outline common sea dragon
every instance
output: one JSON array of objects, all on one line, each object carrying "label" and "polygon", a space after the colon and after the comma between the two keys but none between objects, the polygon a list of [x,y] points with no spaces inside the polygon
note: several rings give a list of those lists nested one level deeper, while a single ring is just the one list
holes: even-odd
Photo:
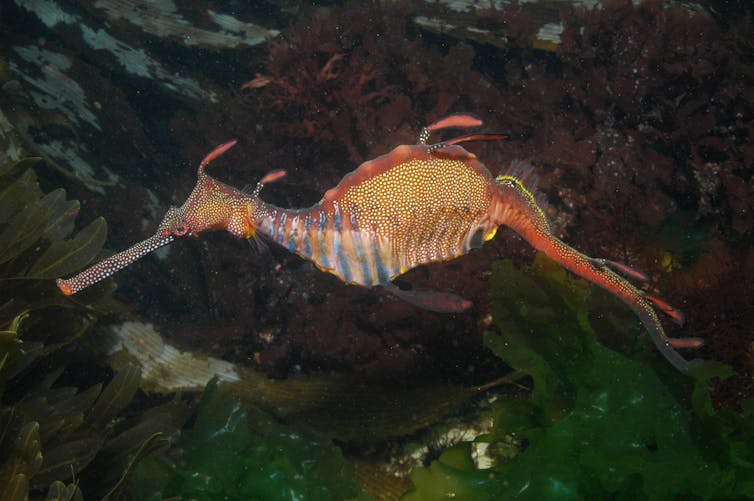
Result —
[{"label": "common sea dragon", "polygon": [[390,282],[396,277],[421,264],[460,257],[492,238],[501,224],[510,227],[533,246],[570,271],[615,294],[638,315],[660,352],[679,370],[686,370],[688,363],[675,348],[694,348],[702,345],[700,338],[668,338],[653,305],[681,324],[683,314],[660,299],[643,292],[622,276],[645,281],[647,276],[621,263],[586,256],[555,237],[535,193],[531,166],[514,161],[506,172],[496,177],[471,153],[459,145],[469,141],[505,138],[498,134],[472,134],[428,145],[429,134],[441,129],[480,126],[482,122],[469,114],[454,114],[424,128],[416,145],[400,145],[388,153],[360,165],[311,208],[285,209],[265,202],[258,197],[264,184],[281,178],[285,171],[270,171],[250,193],[219,182],[205,172],[208,164],[235,144],[235,140],[217,147],[199,164],[197,184],[182,207],[170,207],[153,236],[90,267],[73,278],[56,280],[59,288],[66,295],[74,294],[122,269],[147,254],[184,236],[196,236],[208,230],[225,230],[239,238],[266,237],[340,278],[343,282],[368,287],[381,286],[405,300],[423,308],[445,312],[460,312],[470,307],[472,303],[451,293],[403,291]]}]

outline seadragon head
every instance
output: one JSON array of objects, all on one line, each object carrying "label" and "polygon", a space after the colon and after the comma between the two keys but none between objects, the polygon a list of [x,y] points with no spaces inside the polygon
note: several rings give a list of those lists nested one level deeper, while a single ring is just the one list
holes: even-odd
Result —
[{"label": "seadragon head", "polygon": [[207,231],[225,230],[238,238],[252,238],[255,234],[255,229],[249,221],[248,214],[248,206],[255,201],[264,181],[282,177],[281,170],[268,174],[257,186],[253,193],[247,193],[216,180],[206,173],[206,166],[237,143],[232,141],[217,147],[203,159],[198,168],[198,180],[187,200],[179,207],[173,206],[169,208],[154,234],[129,248],[98,263],[69,279],[56,279],[57,286],[66,295],[72,295],[110,276],[155,250],[171,243],[177,239],[186,236],[196,237]]}]

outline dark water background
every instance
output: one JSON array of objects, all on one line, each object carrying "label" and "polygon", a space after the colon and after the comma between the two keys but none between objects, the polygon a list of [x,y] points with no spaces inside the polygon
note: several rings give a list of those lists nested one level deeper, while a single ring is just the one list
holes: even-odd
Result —
[{"label": "dark water background", "polygon": [[[514,4],[472,2],[461,11],[441,2],[337,2],[313,5],[290,2],[83,2],[10,0],[0,3],[0,144],[4,166],[28,156],[41,156],[23,195],[14,187],[25,168],[2,169],[0,312],[8,363],[1,363],[0,476],[4,499],[43,498],[55,480],[73,496],[179,496],[207,499],[328,499],[356,497],[427,499],[454,493],[457,499],[647,497],[651,498],[753,496],[751,410],[754,327],[754,219],[754,55],[751,5],[741,1],[707,5],[667,2],[605,2],[593,9],[556,2]],[[222,233],[184,240],[131,266],[83,299],[63,300],[37,261],[56,239],[21,219],[31,200],[62,186],[81,208],[65,211],[62,225],[91,226],[92,240],[69,248],[98,250],[107,225],[105,249],[121,250],[151,234],[170,205],[180,205],[193,188],[198,162],[217,145],[235,138],[239,144],[211,166],[211,175],[237,188],[254,184],[271,169],[286,168],[287,178],[265,188],[262,198],[285,207],[309,207],[356,166],[401,144],[414,144],[422,125],[461,110],[481,117],[486,131],[507,133],[508,141],[468,146],[495,174],[515,158],[533,162],[556,235],[582,252],[627,263],[649,275],[648,288],[685,312],[686,325],[665,324],[671,337],[703,337],[706,346],[687,356],[711,361],[689,375],[676,374],[655,350],[632,314],[605,294],[587,290],[541,259],[514,233],[504,230],[470,256],[418,268],[400,277],[401,285],[455,292],[475,303],[468,314],[445,315],[419,310],[384,292],[348,286],[274,244],[262,254]],[[176,349],[224,361],[243,383],[223,381],[199,403],[205,380],[188,382],[145,341],[150,331]],[[115,352],[129,324],[137,351]],[[486,435],[482,453],[471,440]]]}]

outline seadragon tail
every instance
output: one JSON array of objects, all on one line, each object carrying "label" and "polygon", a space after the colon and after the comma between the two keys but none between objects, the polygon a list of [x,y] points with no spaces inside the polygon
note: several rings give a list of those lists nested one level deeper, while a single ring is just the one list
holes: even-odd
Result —
[{"label": "seadragon tail", "polygon": [[491,216],[495,224],[508,226],[521,235],[531,245],[573,273],[599,286],[617,296],[639,317],[657,348],[670,363],[682,371],[687,369],[689,363],[677,352],[675,348],[698,348],[704,343],[698,338],[673,339],[667,336],[654,309],[653,304],[677,322],[682,322],[682,313],[660,299],[647,295],[613,270],[615,269],[632,278],[643,280],[645,275],[625,265],[601,259],[591,258],[579,252],[553,235],[541,205],[541,197],[536,194],[529,169],[524,165],[518,165],[496,179],[497,188],[491,210]]}]

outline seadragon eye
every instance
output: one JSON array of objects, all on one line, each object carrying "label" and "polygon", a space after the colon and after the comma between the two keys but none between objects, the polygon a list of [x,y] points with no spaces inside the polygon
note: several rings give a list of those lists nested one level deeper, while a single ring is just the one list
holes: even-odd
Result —
[{"label": "seadragon eye", "polygon": [[188,232],[188,227],[185,225],[181,225],[177,227],[176,227],[174,231],[173,232],[174,235],[179,236],[183,236],[187,234]]}]

